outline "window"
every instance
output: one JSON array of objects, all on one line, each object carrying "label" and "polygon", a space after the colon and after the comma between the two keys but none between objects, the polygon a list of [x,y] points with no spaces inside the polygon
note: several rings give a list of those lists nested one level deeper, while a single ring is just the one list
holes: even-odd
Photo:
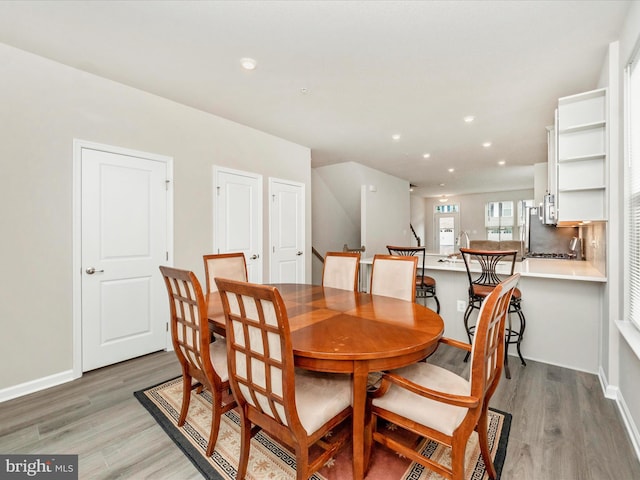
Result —
[{"label": "window", "polygon": [[459,205],[457,204],[447,204],[443,205],[436,205],[434,208],[435,213],[455,213],[459,212]]},{"label": "window", "polygon": [[514,201],[493,201],[488,203],[484,206],[486,211],[485,218],[486,236],[487,240],[503,241],[513,239],[514,211]]},{"label": "window", "polygon": [[625,134],[627,155],[627,169],[625,190],[626,206],[626,255],[629,260],[626,265],[625,275],[626,279],[625,285],[627,302],[625,316],[640,329],[640,69],[638,65],[640,61],[640,49],[636,54],[631,64],[627,67],[626,124]]}]

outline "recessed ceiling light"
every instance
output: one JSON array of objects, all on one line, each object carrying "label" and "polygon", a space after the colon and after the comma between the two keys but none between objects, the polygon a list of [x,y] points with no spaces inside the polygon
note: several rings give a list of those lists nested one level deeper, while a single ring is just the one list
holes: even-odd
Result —
[{"label": "recessed ceiling light", "polygon": [[445,203],[443,202],[447,202],[447,198],[443,195],[440,199],[439,197],[439,201]]},{"label": "recessed ceiling light", "polygon": [[427,159],[430,158],[430,153],[424,153],[423,156],[423,158]]},{"label": "recessed ceiling light", "polygon": [[300,93],[304,95],[305,95],[309,92],[308,88],[304,87],[300,88]]},{"label": "recessed ceiling light", "polygon": [[445,183],[440,183],[439,185],[440,187],[444,187],[445,185]]},{"label": "recessed ceiling light", "polygon": [[395,141],[399,141],[401,137],[401,135],[399,134],[393,134],[392,136],[392,140]]},{"label": "recessed ceiling light", "polygon": [[452,173],[456,170],[454,168],[450,168],[449,167],[448,172]]},{"label": "recessed ceiling light", "polygon": [[498,164],[498,165],[502,166],[506,164],[506,161],[505,160],[501,160],[497,162]]},{"label": "recessed ceiling light", "polygon": [[466,123],[470,123],[474,121],[475,119],[475,117],[471,115],[464,117],[464,120]]},{"label": "recessed ceiling light", "polygon": [[485,142],[481,145],[486,148],[487,148],[491,146],[492,144],[491,142],[487,141],[488,142]]},{"label": "recessed ceiling light", "polygon": [[256,67],[257,63],[254,59],[246,57],[247,58],[242,58],[240,61],[241,67],[247,70],[254,70]]}]

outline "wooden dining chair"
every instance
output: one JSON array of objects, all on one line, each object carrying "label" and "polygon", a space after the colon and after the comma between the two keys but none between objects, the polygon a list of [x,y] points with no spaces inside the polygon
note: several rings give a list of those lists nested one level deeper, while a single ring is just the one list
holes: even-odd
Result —
[{"label": "wooden dining chair", "polygon": [[[295,451],[297,480],[305,480],[327,462],[347,440],[350,429],[343,429],[342,434],[324,438],[336,427],[351,416],[352,384],[350,376],[341,374],[319,375],[294,369],[294,359],[287,311],[279,291],[275,287],[217,278],[216,282],[221,296],[225,316],[230,384],[239,407],[241,420],[241,444],[237,478],[244,479],[248,462],[251,436],[256,430],[253,426],[263,429]],[[322,451],[312,459],[309,452],[312,445],[318,445]]]},{"label": "wooden dining chair", "polygon": [[205,270],[206,288],[207,294],[217,290],[215,279],[217,277],[227,278],[240,281],[247,281],[248,277],[245,257],[243,253],[237,253],[211,254],[203,256]]},{"label": "wooden dining chair", "polygon": [[360,252],[327,252],[324,259],[322,281],[322,286],[346,290],[357,291],[360,259]]},{"label": "wooden dining chair", "polygon": [[169,297],[171,332],[173,346],[181,366],[183,375],[183,390],[181,411],[178,420],[178,427],[183,427],[188,412],[192,389],[197,388],[199,392],[204,388],[208,389],[212,396],[212,415],[210,432],[206,451],[207,457],[212,455],[218,435],[221,415],[235,407],[237,403],[230,399],[228,394],[229,388],[226,347],[224,342],[210,343],[210,333],[205,299],[199,281],[193,272],[164,266],[160,266]]},{"label": "wooden dining chair", "polygon": [[[520,275],[516,273],[497,286],[486,298],[481,307],[473,345],[442,337],[440,342],[471,352],[471,363],[469,380],[441,367],[427,363],[419,363],[383,374],[381,387],[370,395],[370,404],[373,417],[373,440],[382,444],[448,479],[461,480],[465,478],[464,465],[466,445],[472,432],[477,431],[482,456],[487,472],[492,479],[496,479],[496,471],[491,458],[487,435],[489,402],[499,383],[505,351],[504,337],[505,325],[510,300]],[[376,428],[378,417],[405,429],[449,447],[451,451],[451,468],[434,460],[423,456],[414,450],[415,442],[411,445],[401,444]]]},{"label": "wooden dining chair", "polygon": [[374,295],[380,295],[392,297],[413,302],[415,297],[416,289],[416,284],[415,280],[417,269],[417,264],[418,258],[415,256],[399,256],[376,254],[373,261],[371,275],[370,293]]},{"label": "wooden dining chair", "polygon": [[425,274],[426,247],[417,247],[411,246],[407,247],[399,246],[387,245],[387,249],[390,255],[409,256],[417,256],[419,260],[419,265],[420,267],[415,278],[416,284],[416,300],[419,298],[423,298],[426,306],[426,298],[433,298],[436,304],[436,312],[440,313],[440,305],[439,300],[436,294],[436,280],[432,277]]}]

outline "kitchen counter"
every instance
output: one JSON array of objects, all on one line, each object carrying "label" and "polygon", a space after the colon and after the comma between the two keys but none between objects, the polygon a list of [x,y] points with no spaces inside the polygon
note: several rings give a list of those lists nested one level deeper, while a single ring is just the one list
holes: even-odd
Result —
[{"label": "kitchen counter", "polygon": [[[597,373],[599,364],[599,343],[604,315],[604,294],[607,278],[588,261],[529,258],[515,264],[515,271],[521,274],[519,285],[522,295],[522,308],[527,320],[527,328],[522,344],[522,352],[525,358],[590,373]],[[445,322],[445,335],[461,341],[467,341],[463,318],[468,298],[468,279],[463,259],[450,259],[440,253],[425,256],[425,272],[436,280],[441,309],[440,313]],[[361,262],[360,286],[364,291],[368,290],[372,258],[363,258]],[[510,262],[498,266],[498,272],[503,273],[510,268]],[[511,369],[521,368],[516,356],[512,361]],[[428,299],[426,304],[435,309],[435,303]],[[479,271],[479,264],[475,263],[471,268]],[[510,349],[509,354],[513,355],[516,349]]]},{"label": "kitchen counter", "polygon": [[[606,282],[608,278],[587,261],[529,258],[520,262],[516,262],[514,272],[520,273],[522,277],[532,277],[579,281]],[[425,260],[425,270],[457,271],[466,272],[464,261],[458,258],[451,259],[436,252],[427,252]],[[372,257],[361,259],[361,263],[369,265],[374,261]],[[510,267],[505,263],[503,269],[498,268],[498,273],[503,273]],[[471,269],[475,270],[473,263]],[[420,260],[417,266],[421,266]]]},{"label": "kitchen counter", "polygon": [[[548,278],[581,281],[606,282],[607,278],[589,262],[585,261],[529,258],[520,262],[516,262],[514,272],[520,273],[522,277],[531,277]],[[462,259],[448,259],[445,257],[431,256],[427,255],[425,261],[425,270],[467,271]],[[476,270],[472,264],[472,271]],[[502,273],[499,268],[497,273]],[[505,269],[509,268],[505,263]]]}]

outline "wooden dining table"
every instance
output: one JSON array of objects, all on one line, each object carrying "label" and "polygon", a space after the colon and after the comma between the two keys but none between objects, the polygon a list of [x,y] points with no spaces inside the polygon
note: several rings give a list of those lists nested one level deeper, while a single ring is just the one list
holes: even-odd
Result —
[{"label": "wooden dining table", "polygon": [[[371,440],[370,435],[365,435],[370,419],[366,411],[367,383],[369,373],[402,367],[422,360],[434,351],[444,331],[443,319],[434,311],[419,304],[388,297],[305,284],[273,284],[281,293],[288,313],[295,364],[299,367],[319,372],[350,373],[353,380],[353,417],[352,421],[353,479],[363,479],[368,463],[367,455]],[[208,317],[213,330],[224,336],[224,316],[218,292],[208,295]]]}]

